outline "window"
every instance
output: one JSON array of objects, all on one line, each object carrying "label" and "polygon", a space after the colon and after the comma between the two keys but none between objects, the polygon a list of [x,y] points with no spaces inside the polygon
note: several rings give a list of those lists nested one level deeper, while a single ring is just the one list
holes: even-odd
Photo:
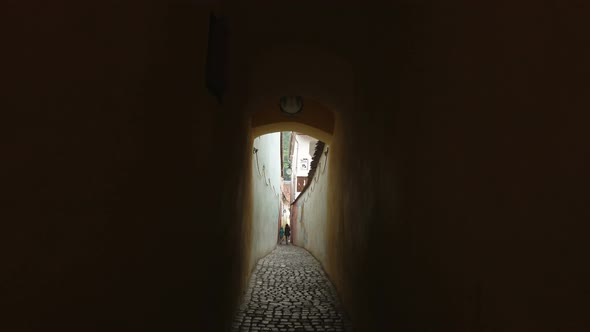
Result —
[{"label": "window", "polygon": [[310,170],[309,169],[309,159],[307,158],[303,158],[302,160],[301,158],[300,164],[301,170],[306,171]]}]

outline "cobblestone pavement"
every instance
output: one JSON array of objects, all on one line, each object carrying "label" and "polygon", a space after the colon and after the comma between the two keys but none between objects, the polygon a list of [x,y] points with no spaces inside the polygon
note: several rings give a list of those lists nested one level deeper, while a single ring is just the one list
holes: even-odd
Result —
[{"label": "cobblestone pavement", "polygon": [[275,250],[265,257],[260,259],[251,277],[248,289],[233,322],[231,331],[353,331],[343,312],[335,290],[323,271],[318,261],[304,249],[291,245],[279,245]]}]

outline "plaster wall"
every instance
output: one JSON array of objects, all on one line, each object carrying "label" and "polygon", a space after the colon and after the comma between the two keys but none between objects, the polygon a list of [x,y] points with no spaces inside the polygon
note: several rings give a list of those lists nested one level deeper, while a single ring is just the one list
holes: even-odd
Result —
[{"label": "plaster wall", "polygon": [[[312,144],[315,145],[316,140],[309,136],[305,135],[298,134],[296,135],[297,145],[297,155],[295,159],[291,162],[296,165],[297,176],[304,176],[304,177],[308,176],[309,170],[310,165],[311,167],[311,162],[312,156],[310,153],[310,147]],[[302,161],[303,158],[307,158],[307,168],[305,169],[301,167]]]},{"label": "plaster wall", "polygon": [[1,258],[4,311],[2,331],[217,330],[228,320],[250,268],[252,158],[249,115],[266,100],[272,103],[285,94],[299,94],[317,100],[337,114],[330,157],[329,183],[325,266],[360,331],[587,331],[588,258],[588,152],[588,8],[581,2],[498,1],[491,4],[450,0],[441,3],[402,1],[377,6],[363,2],[339,7],[315,1],[253,3],[226,8],[231,20],[230,94],[221,106],[203,88],[209,13],[215,6],[177,0],[125,2],[12,2],[3,18],[4,65],[2,79],[8,82],[2,92],[3,177]]},{"label": "plaster wall", "polygon": [[[296,139],[294,137],[293,152],[293,158],[292,163],[293,167],[292,168],[292,172],[296,175],[298,171],[297,167],[297,163],[293,163],[293,161],[299,160],[298,159],[299,150],[298,147],[298,143]],[[297,186],[297,180],[296,176],[293,176],[291,185],[292,187],[292,191],[293,195],[292,200],[293,201],[298,197]]]},{"label": "plaster wall", "polygon": [[[329,160],[338,166],[330,169],[325,268],[337,287],[358,328],[364,331],[422,331],[551,330],[584,331],[590,324],[584,313],[588,274],[582,263],[590,250],[582,235],[588,233],[586,195],[588,160],[584,145],[589,139],[583,124],[587,123],[588,89],[584,79],[589,68],[586,37],[588,9],[568,1],[558,5],[525,0],[517,3],[507,1],[487,5],[454,1],[441,3],[400,1],[379,5],[360,5],[329,8],[302,2],[281,8],[275,16],[271,7],[253,9],[243,32],[246,41],[260,44],[261,53],[251,52],[253,67],[250,88],[261,99],[291,91],[320,101],[337,113]],[[282,44],[293,41],[310,46],[289,52]],[[306,217],[304,211],[294,211],[293,220]],[[280,29],[264,30],[275,21]],[[344,61],[329,60],[332,53]],[[305,16],[306,25],[296,24]],[[322,44],[324,53],[313,48]],[[321,72],[333,74],[319,77]]]},{"label": "plaster wall", "polygon": [[[329,186],[328,182],[329,174],[328,159],[323,153],[317,169],[310,186],[293,205],[293,208],[297,210],[297,218],[293,220],[295,232],[293,237],[295,244],[306,249],[311,253],[324,265],[326,264],[326,255],[328,247],[326,241],[329,230],[327,227],[327,220],[328,214],[327,207]],[[325,147],[325,151],[329,147]]]},{"label": "plaster wall", "polygon": [[249,252],[244,235],[249,233],[243,220],[243,201],[247,198],[251,148],[247,139],[249,124],[240,107],[245,89],[239,89],[242,74],[239,69],[231,71],[233,88],[220,106],[204,87],[209,18],[213,5],[195,6],[187,2],[137,1],[122,2],[102,1],[53,1],[13,2],[2,11],[4,57],[1,81],[10,82],[1,94],[2,112],[2,145],[0,218],[2,225],[0,248],[0,273],[2,317],[0,327],[2,331],[160,331],[169,330],[220,331],[230,319],[247,268],[242,266]]},{"label": "plaster wall", "polygon": [[269,253],[276,246],[277,240],[277,231],[279,222],[281,169],[280,156],[280,133],[273,133],[257,137],[254,141],[254,146],[258,151],[256,155],[252,159],[252,195],[253,209],[251,237],[250,241],[251,245],[250,250],[250,270],[253,268],[258,260]]},{"label": "plaster wall", "polygon": [[590,247],[581,234],[588,234],[585,188],[590,184],[590,177],[581,170],[590,166],[584,145],[590,138],[582,123],[588,122],[588,86],[582,84],[589,65],[582,29],[589,27],[582,14],[564,5],[557,13],[554,8],[529,1],[497,4],[493,10],[480,4],[467,5],[455,1],[406,7],[394,5],[374,13],[368,27],[375,33],[364,52],[371,54],[356,64],[355,112],[342,112],[330,149],[330,161],[339,166],[330,170],[327,269],[362,331],[394,330],[409,331],[533,331],[584,331],[590,324],[584,309],[588,270],[580,265],[590,251]]}]

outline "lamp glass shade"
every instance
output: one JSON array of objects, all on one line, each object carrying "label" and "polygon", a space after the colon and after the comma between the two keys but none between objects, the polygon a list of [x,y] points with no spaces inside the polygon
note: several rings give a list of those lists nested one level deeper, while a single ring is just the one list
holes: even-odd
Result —
[{"label": "lamp glass shade", "polygon": [[303,107],[303,100],[301,96],[291,96],[289,97],[281,97],[280,102],[280,108],[282,112],[290,115],[294,115],[302,111]]}]

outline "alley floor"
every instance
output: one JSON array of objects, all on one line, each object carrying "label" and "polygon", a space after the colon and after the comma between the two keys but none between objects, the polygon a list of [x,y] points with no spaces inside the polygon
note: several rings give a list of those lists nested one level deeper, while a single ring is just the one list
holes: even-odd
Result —
[{"label": "alley floor", "polygon": [[259,261],[250,279],[248,289],[233,322],[232,331],[353,331],[343,312],[334,287],[328,279],[318,261],[304,249],[291,245],[279,245],[275,250]]}]

